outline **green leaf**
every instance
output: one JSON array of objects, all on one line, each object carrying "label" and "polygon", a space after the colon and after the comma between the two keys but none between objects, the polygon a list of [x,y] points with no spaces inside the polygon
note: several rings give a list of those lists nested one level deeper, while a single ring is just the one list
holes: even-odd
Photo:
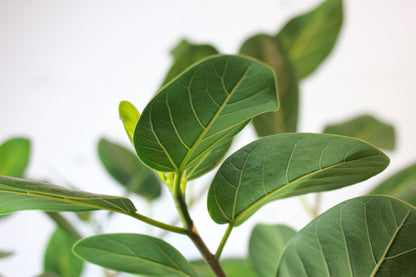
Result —
[{"label": "green leaf", "polygon": [[160,239],[144,235],[134,234],[107,234],[89,237],[78,242],[74,247],[74,252],[83,259],[90,262],[107,268],[130,273],[154,276],[197,276],[191,266],[186,260],[174,247]]},{"label": "green leaf", "polygon": [[416,162],[408,167],[402,170],[389,178],[380,184],[368,194],[380,194],[393,196],[409,203],[416,207]]},{"label": "green leaf", "polygon": [[273,70],[267,66],[250,59],[238,56],[226,56],[222,55],[206,59],[194,66],[163,88],[151,101],[144,110],[135,129],[134,144],[139,157],[146,165],[159,171],[170,172],[182,172],[198,163],[216,147],[232,139],[248,122],[254,116],[269,111],[274,110],[278,107],[274,75]]},{"label": "green leaf", "polygon": [[337,124],[329,125],[325,128],[324,133],[341,135],[359,138],[369,142],[380,148],[388,150],[394,150],[395,144],[395,132],[393,126],[389,124],[384,123],[373,117],[369,115],[362,115],[342,123]]},{"label": "green leaf", "polygon": [[4,176],[0,176],[0,214],[23,210],[69,211],[86,211],[90,210],[103,209],[126,214],[130,214],[135,213],[136,209],[131,201],[126,198],[109,196],[67,189],[62,187],[41,182]]},{"label": "green leaf", "polygon": [[0,259],[6,258],[11,256],[12,254],[13,256],[13,252],[7,251],[1,251],[0,249]]},{"label": "green leaf", "polygon": [[339,277],[350,276],[396,276],[405,277],[416,276],[416,241],[414,237],[416,230],[416,212],[415,208],[399,200],[384,196],[367,196],[346,201],[332,208],[315,219],[295,235],[289,243],[282,256],[278,271],[276,276],[280,277],[293,276],[301,277],[305,276],[335,276]]},{"label": "green leaf", "polygon": [[51,272],[45,272],[43,273],[42,274],[37,276],[38,277],[61,277],[55,273]]},{"label": "green leaf", "polygon": [[121,119],[126,132],[131,142],[133,142],[133,139],[134,129],[140,116],[139,112],[138,111],[134,106],[134,105],[127,101],[121,101],[119,105],[119,113],[120,119]]},{"label": "green leaf", "polygon": [[258,276],[273,276],[276,272],[280,258],[288,242],[296,233],[296,231],[289,227],[284,225],[269,225],[259,224],[254,227],[249,242],[249,258],[254,269]]},{"label": "green leaf", "polygon": [[61,277],[76,277],[81,276],[82,271],[83,267],[83,261],[81,260],[72,253],[72,249],[73,245],[77,242],[77,238],[70,235],[65,231],[58,228],[54,233],[51,238],[48,245],[45,255],[44,262],[44,268],[45,272],[50,272],[55,273]]},{"label": "green leaf", "polygon": [[155,173],[141,162],[135,154],[135,153],[122,146],[102,138],[99,142],[98,149],[99,156],[102,163],[110,175],[122,185],[126,188],[129,193],[133,192],[144,197],[149,200],[153,200],[157,198],[161,195],[161,185],[159,180]]},{"label": "green leaf", "polygon": [[5,175],[15,177],[23,177],[23,174],[27,166],[29,161],[30,149],[30,140],[23,138],[12,138],[3,143],[0,147],[0,175]]},{"label": "green leaf", "polygon": [[279,199],[312,192],[332,190],[363,181],[377,174],[386,168],[389,162],[388,157],[375,147],[363,141],[357,139],[333,135],[294,133],[265,137],[253,142],[234,153],[224,161],[211,184],[208,195],[208,210],[214,221],[220,224],[229,223],[236,225],[240,224],[266,203]]},{"label": "green leaf", "polygon": [[217,54],[218,52],[213,46],[205,44],[192,44],[186,40],[182,40],[171,52],[174,58],[174,62],[168,72],[162,85],[165,85],[176,77],[186,69],[193,64],[211,55]]},{"label": "green leaf", "polygon": [[299,97],[298,81],[294,70],[287,58],[279,43],[272,37],[264,34],[260,34],[250,38],[244,43],[239,53],[248,55],[260,60],[271,66],[274,70],[276,74],[279,95],[280,107],[279,111],[265,113],[255,117],[252,121],[258,136],[265,136],[288,132],[296,132],[297,128],[298,115]]},{"label": "green leaf", "polygon": [[343,17],[343,9],[342,0],[326,0],[320,6],[309,12],[294,18],[287,23],[277,35],[276,38],[286,52],[298,75],[299,80],[311,74],[322,62],[330,53],[336,42],[342,25]]},{"label": "green leaf", "polygon": [[[221,265],[225,272],[228,277],[242,277],[240,276],[249,277],[256,277],[256,275],[251,267],[249,262],[245,259],[235,258],[230,258],[221,260]],[[191,261],[191,264],[198,274],[199,277],[215,277],[211,270],[204,260],[199,260],[195,261]]]}]

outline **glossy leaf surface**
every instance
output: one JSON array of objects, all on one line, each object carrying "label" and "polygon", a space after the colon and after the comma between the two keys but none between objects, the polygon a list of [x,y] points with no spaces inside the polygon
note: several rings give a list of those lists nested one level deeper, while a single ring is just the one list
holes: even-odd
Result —
[{"label": "glossy leaf surface", "polygon": [[189,69],[183,74],[163,88],[151,101],[144,110],[135,129],[134,144],[137,152],[141,160],[150,167],[160,171],[168,172],[173,171],[182,171],[200,162],[214,148],[232,139],[248,122],[252,117],[267,111],[276,110],[278,106],[273,69],[250,59],[238,56],[216,56],[204,60]]},{"label": "glossy leaf surface", "polygon": [[266,137],[253,142],[234,153],[224,161],[211,184],[208,195],[208,210],[214,221],[218,223],[231,223],[235,225],[240,224],[262,206],[271,201],[282,198],[313,192],[332,190],[363,181],[377,174],[386,168],[389,162],[388,157],[375,147],[363,141],[357,139],[333,135],[294,133]]},{"label": "glossy leaf surface", "polygon": [[416,276],[415,262],[416,258],[416,241],[414,237],[416,230],[416,212],[415,208],[399,200],[384,196],[367,196],[346,201],[332,208],[315,219],[295,235],[289,243],[282,256],[279,268],[276,276],[280,277],[327,276],[347,277],[354,276],[375,276],[379,277],[396,276],[407,277]]},{"label": "glossy leaf surface", "polygon": [[251,234],[249,245],[249,258],[254,269],[258,276],[273,276],[276,272],[280,258],[288,242],[296,233],[296,231],[289,227],[284,225],[271,225],[257,224],[254,228]]},{"label": "glossy leaf surface", "polygon": [[[249,277],[256,277],[256,275],[251,267],[250,263],[246,259],[232,258],[227,258],[229,259],[224,259],[220,261],[225,273],[226,273],[227,277],[242,277],[240,276]],[[208,265],[202,259],[197,261],[192,261],[191,264],[198,274],[199,277],[215,277]]]},{"label": "glossy leaf surface", "polygon": [[69,211],[82,211],[102,209],[128,214],[134,213],[136,210],[132,202],[126,198],[109,196],[67,189],[62,187],[41,182],[17,178],[8,177],[4,176],[0,176],[0,214],[23,210]]},{"label": "glossy leaf surface", "polygon": [[186,40],[182,40],[171,52],[172,56],[174,57],[174,61],[165,78],[162,85],[164,85],[176,77],[190,66],[195,63],[211,55],[217,54],[218,52],[213,46],[205,44],[193,44]]},{"label": "glossy leaf surface", "polygon": [[294,18],[287,23],[277,35],[276,38],[286,52],[289,59],[292,63],[298,75],[299,79],[303,78],[311,74],[329,54],[334,46],[338,37],[342,25],[343,17],[343,9],[342,0],[325,0],[320,6],[309,12]]},{"label": "glossy leaf surface", "polygon": [[363,115],[347,121],[342,123],[330,125],[325,128],[324,133],[341,135],[359,138],[369,142],[380,148],[388,150],[393,150],[395,146],[395,134],[393,126],[389,124],[384,123],[373,117],[369,115]]},{"label": "glossy leaf surface", "polygon": [[144,197],[149,200],[157,199],[161,194],[161,185],[159,180],[155,173],[141,162],[135,154],[135,153],[120,145],[105,139],[100,139],[98,146],[98,151],[100,159],[102,163],[110,175],[127,189],[128,192],[133,192]]},{"label": "glossy leaf surface", "polygon": [[83,261],[74,255],[71,249],[78,239],[70,235],[66,232],[58,228],[54,233],[51,238],[48,245],[45,255],[44,262],[44,268],[45,272],[49,272],[54,273],[61,277],[80,277],[83,267]]},{"label": "glossy leaf surface", "polygon": [[0,175],[3,175],[15,177],[22,177],[25,170],[29,161],[30,151],[30,140],[23,138],[13,138],[4,142],[0,147]]},{"label": "glossy leaf surface", "polygon": [[191,266],[177,250],[169,244],[160,239],[144,235],[134,234],[107,234],[89,237],[78,242],[74,247],[74,252],[85,260],[90,262],[107,268],[130,273],[152,276],[197,276]]},{"label": "glossy leaf surface", "polygon": [[395,174],[380,184],[369,193],[371,194],[380,194],[393,196],[409,203],[416,207],[416,163],[415,163]]},{"label": "glossy leaf surface", "polygon": [[133,139],[134,129],[140,116],[139,112],[138,111],[134,106],[134,105],[127,101],[121,101],[119,105],[119,116],[122,121],[123,125],[128,136],[131,142],[133,142]]},{"label": "glossy leaf surface", "polygon": [[265,113],[255,117],[252,121],[258,136],[265,136],[288,132],[296,132],[297,128],[299,99],[299,93],[297,77],[292,67],[280,45],[273,37],[262,34],[249,38],[240,49],[240,53],[248,55],[260,60],[271,66],[274,70],[276,74],[280,106],[278,111]]}]

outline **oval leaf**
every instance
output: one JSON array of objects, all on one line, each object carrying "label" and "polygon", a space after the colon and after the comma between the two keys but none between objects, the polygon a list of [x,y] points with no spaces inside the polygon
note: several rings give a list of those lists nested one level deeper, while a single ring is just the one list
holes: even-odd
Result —
[{"label": "oval leaf", "polygon": [[133,142],[133,139],[134,129],[140,116],[139,112],[138,111],[134,106],[134,105],[127,101],[121,101],[119,105],[119,116],[122,121],[123,125],[128,136],[131,142]]},{"label": "oval leaf", "polygon": [[216,56],[207,59],[192,67],[162,89],[151,101],[144,110],[135,129],[134,144],[137,152],[141,160],[150,167],[163,172],[183,171],[194,164],[198,164],[213,148],[228,141],[245,126],[250,118],[261,113],[277,109],[277,97],[273,70],[267,66],[246,58],[237,56]]},{"label": "oval leaf", "polygon": [[389,124],[384,123],[373,117],[369,115],[363,115],[347,121],[342,123],[337,124],[329,125],[325,128],[324,133],[341,135],[359,138],[369,142],[380,148],[388,150],[393,150],[395,146],[395,134],[393,126]]},{"label": "oval leaf", "polygon": [[343,17],[343,9],[342,0],[325,0],[322,4],[313,10],[307,13],[294,18],[287,23],[275,38],[280,42],[288,57],[292,63],[300,79],[305,77],[312,73],[330,53],[336,42],[342,25]]},{"label": "oval leaf", "polygon": [[48,245],[45,255],[44,262],[44,268],[45,272],[49,272],[54,273],[61,277],[76,277],[80,276],[83,268],[83,261],[81,260],[73,254],[72,249],[73,245],[77,242],[77,238],[70,235],[65,231],[58,228],[54,233],[51,238]]},{"label": "oval leaf", "polygon": [[13,177],[23,177],[23,174],[27,166],[29,161],[30,149],[30,140],[23,138],[12,138],[3,143],[0,147],[0,175],[12,176]]},{"label": "oval leaf", "polygon": [[296,132],[297,128],[299,99],[299,92],[296,74],[282,49],[277,41],[272,37],[267,35],[261,34],[248,39],[240,49],[240,53],[248,55],[260,60],[271,66],[274,70],[276,74],[279,96],[280,106],[279,111],[265,113],[255,117],[252,121],[258,136],[265,136],[288,132]]},{"label": "oval leaf", "polygon": [[288,242],[296,233],[296,231],[289,227],[284,225],[271,225],[257,224],[254,228],[251,234],[249,245],[249,258],[254,269],[258,276],[273,276],[276,272],[280,258]]},{"label": "oval leaf", "polygon": [[98,151],[101,162],[107,170],[110,175],[127,189],[128,192],[133,192],[144,197],[149,200],[157,199],[161,194],[161,185],[158,178],[154,172],[143,164],[132,151],[129,150],[124,147],[104,139],[100,139],[98,146]]},{"label": "oval leaf", "polygon": [[208,209],[213,220],[218,223],[230,223],[236,225],[240,224],[261,207],[267,203],[274,200],[312,192],[332,190],[363,181],[377,174],[386,168],[389,162],[388,157],[372,145],[360,140],[346,137],[332,135],[295,133],[293,134],[283,134],[262,138],[244,147],[233,154],[224,161],[211,184],[208,195]]},{"label": "oval leaf", "polygon": [[183,256],[173,247],[169,244],[160,239],[144,235],[134,234],[106,234],[89,237],[78,242],[74,247],[74,252],[83,259],[90,262],[107,268],[130,273],[154,276],[197,276],[193,269]]},{"label": "oval leaf", "polygon": [[416,241],[413,237],[416,232],[416,212],[415,208],[399,200],[384,196],[367,196],[346,201],[332,208],[315,219],[294,236],[283,253],[277,273],[277,277],[330,276],[348,277],[353,276],[416,276],[416,267],[414,262],[416,258]]},{"label": "oval leaf", "polygon": [[23,210],[69,211],[86,211],[90,210],[103,209],[126,214],[130,214],[135,213],[136,209],[131,201],[126,198],[109,196],[67,189],[62,187],[41,182],[4,176],[0,176],[0,214]]},{"label": "oval leaf", "polygon": [[[221,265],[226,273],[227,277],[256,277],[256,275],[251,267],[250,263],[246,259],[234,258],[229,258],[221,260]],[[195,261],[191,261],[191,264],[198,274],[199,277],[215,277],[210,268],[204,260],[199,260]]]},{"label": "oval leaf", "polygon": [[368,194],[380,194],[393,196],[409,203],[416,207],[416,162],[410,166],[402,170],[389,178],[380,184]]}]

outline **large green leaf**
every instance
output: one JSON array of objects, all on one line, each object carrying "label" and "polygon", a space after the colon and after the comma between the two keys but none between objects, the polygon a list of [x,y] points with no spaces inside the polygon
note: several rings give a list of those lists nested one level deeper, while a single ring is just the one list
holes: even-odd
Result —
[{"label": "large green leaf", "polygon": [[292,133],[265,137],[253,142],[234,153],[224,161],[213,180],[208,193],[208,211],[216,223],[230,223],[236,225],[240,224],[262,206],[271,201],[282,198],[313,192],[332,190],[363,181],[377,174],[386,168],[389,162],[388,157],[375,147],[361,140],[334,135],[316,134]]},{"label": "large green leaf", "polygon": [[77,242],[77,238],[70,235],[65,231],[58,228],[54,233],[51,238],[48,245],[45,255],[44,262],[44,268],[45,272],[52,272],[56,274],[61,277],[80,277],[83,267],[83,261],[81,260],[72,253],[72,249],[73,245]]},{"label": "large green leaf", "polygon": [[275,71],[277,80],[279,95],[280,107],[279,111],[265,113],[253,118],[253,123],[258,136],[265,136],[288,132],[296,132],[298,117],[299,95],[297,76],[280,45],[273,37],[262,34],[249,38],[242,46],[239,53],[248,55],[258,59],[270,65]]},{"label": "large green leaf", "polygon": [[206,59],[192,67],[162,89],[151,101],[144,110],[135,129],[134,144],[137,152],[141,160],[150,167],[163,172],[182,171],[199,163],[213,148],[228,141],[245,126],[252,117],[265,112],[275,110],[278,106],[274,74],[271,68],[254,60],[238,56],[230,56],[222,55]]},{"label": "large green leaf", "polygon": [[378,147],[388,150],[393,150],[395,145],[395,134],[393,126],[389,124],[384,123],[373,117],[369,115],[362,115],[342,123],[337,124],[329,125],[325,128],[324,133],[341,135],[354,137],[362,139],[371,143]]},{"label": "large green leaf", "polygon": [[168,72],[163,83],[164,86],[167,83],[172,80],[186,69],[193,64],[211,55],[217,54],[218,52],[213,46],[205,44],[193,44],[186,40],[182,40],[171,52],[171,53],[174,58],[174,62]]},{"label": "large green leaf", "polygon": [[161,185],[159,180],[155,173],[141,162],[133,152],[122,146],[102,138],[99,142],[98,149],[99,156],[102,163],[110,175],[121,184],[126,187],[127,191],[136,193],[150,200],[158,198],[161,194]]},{"label": "large green leaf", "polygon": [[27,166],[29,160],[30,150],[30,140],[23,138],[13,138],[4,142],[0,147],[0,175],[3,175],[15,177],[23,177],[23,174]]},{"label": "large green leaf", "polygon": [[276,272],[280,258],[288,242],[296,233],[296,231],[289,227],[284,225],[269,225],[259,224],[254,227],[249,242],[249,258],[254,269],[258,276],[273,276]]},{"label": "large green leaf", "polygon": [[380,184],[368,194],[380,194],[393,196],[405,201],[416,207],[416,163],[415,163],[395,174]]},{"label": "large green leaf", "polygon": [[414,239],[416,231],[416,212],[415,208],[399,200],[384,196],[367,196],[346,201],[332,208],[315,219],[295,235],[289,243],[282,256],[278,271],[276,276],[280,277],[327,276],[347,277],[352,276],[368,276],[387,277],[394,276],[407,277],[416,276],[416,240]]},{"label": "large green leaf", "polygon": [[[235,258],[222,259],[220,263],[224,270],[224,271],[228,277],[255,277],[256,275],[251,267],[249,262],[245,259]],[[198,274],[199,277],[215,277],[210,268],[205,261],[201,260],[193,261],[192,260],[191,264]]]},{"label": "large green leaf", "polygon": [[197,276],[191,266],[186,260],[174,247],[160,239],[144,235],[134,234],[107,234],[89,237],[78,242],[74,247],[74,252],[83,259],[90,262],[107,268],[125,272],[153,276]]},{"label": "large green leaf", "polygon": [[132,202],[126,198],[109,196],[67,189],[62,187],[41,182],[23,179],[4,176],[0,176],[0,214],[23,210],[69,211],[86,211],[90,210],[103,209],[126,214],[133,214],[136,210]]},{"label": "large green leaf", "polygon": [[342,0],[325,0],[322,4],[313,10],[307,13],[294,18],[287,23],[277,35],[276,38],[281,44],[293,64],[296,71],[300,79],[305,77],[312,73],[330,53],[335,44],[342,25],[343,17],[343,9]]},{"label": "large green leaf", "polygon": [[123,125],[128,136],[131,142],[133,142],[133,139],[134,129],[140,116],[139,112],[138,111],[134,106],[134,105],[127,101],[121,101],[119,105],[119,116],[122,121]]}]

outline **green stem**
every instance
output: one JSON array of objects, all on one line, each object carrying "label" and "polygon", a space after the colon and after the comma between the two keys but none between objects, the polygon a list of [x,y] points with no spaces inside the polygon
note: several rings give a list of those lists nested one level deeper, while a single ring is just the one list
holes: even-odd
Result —
[{"label": "green stem", "polygon": [[313,214],[312,214],[314,218],[318,216],[320,210],[322,195],[321,193],[316,193],[315,198],[315,204],[313,210]]},{"label": "green stem", "polygon": [[67,219],[57,212],[45,212],[45,214],[55,222],[61,229],[65,231],[69,234],[73,236],[78,239],[81,239],[82,237],[75,228]]},{"label": "green stem", "polygon": [[188,233],[187,229],[167,224],[161,222],[150,218],[145,216],[138,213],[133,213],[135,214],[126,214],[133,217],[146,223],[162,229],[180,234],[188,234]]},{"label": "green stem", "polygon": [[224,247],[229,237],[234,226],[232,223],[230,223],[227,228],[219,245],[217,249],[216,253],[214,257],[215,260],[218,261],[220,257]]}]

